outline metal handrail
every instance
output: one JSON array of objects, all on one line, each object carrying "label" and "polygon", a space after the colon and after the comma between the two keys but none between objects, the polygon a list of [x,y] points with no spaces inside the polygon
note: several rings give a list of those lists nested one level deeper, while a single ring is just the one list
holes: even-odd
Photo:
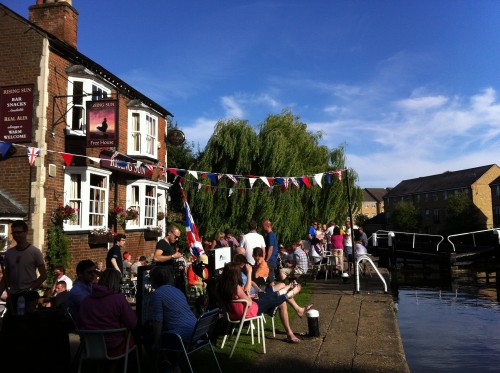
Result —
[{"label": "metal handrail", "polygon": [[[436,249],[436,251],[439,251],[439,247],[442,242],[444,241],[444,237],[441,235],[425,234],[417,233],[405,232],[391,231],[379,230],[374,233],[375,234],[384,233],[388,236],[391,236],[391,232],[393,235],[397,234],[401,234],[414,236],[413,237],[412,243],[413,247],[411,248],[415,248],[415,243],[417,236],[421,236],[434,237],[440,238],[440,240],[437,244]],[[371,238],[373,237],[373,233],[370,237]],[[455,251],[455,249],[453,246],[453,250]]]},{"label": "metal handrail", "polygon": [[468,235],[472,235],[473,245],[473,247],[477,247],[476,245],[475,234],[478,233],[489,232],[493,232],[493,234],[500,235],[500,229],[494,228],[491,229],[483,230],[462,233],[450,235],[447,238],[447,239],[453,247],[453,251],[455,251],[455,247],[454,243],[450,240],[451,237],[455,237]]}]

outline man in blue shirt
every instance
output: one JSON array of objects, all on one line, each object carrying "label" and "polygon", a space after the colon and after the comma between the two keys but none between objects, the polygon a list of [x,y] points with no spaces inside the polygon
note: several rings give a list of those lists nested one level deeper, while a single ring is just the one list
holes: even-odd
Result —
[{"label": "man in blue shirt", "polygon": [[263,221],[262,227],[265,233],[265,238],[264,236],[266,247],[265,260],[269,268],[269,273],[267,281],[271,287],[274,286],[275,274],[275,270],[277,262],[279,247],[276,235],[272,229],[272,225],[270,220],[267,219]]},{"label": "man in blue shirt", "polygon": [[77,280],[69,292],[68,301],[68,306],[70,314],[74,321],[77,319],[81,302],[92,293],[92,284],[94,283],[97,273],[95,264],[91,259],[86,259],[79,262],[76,268]]}]

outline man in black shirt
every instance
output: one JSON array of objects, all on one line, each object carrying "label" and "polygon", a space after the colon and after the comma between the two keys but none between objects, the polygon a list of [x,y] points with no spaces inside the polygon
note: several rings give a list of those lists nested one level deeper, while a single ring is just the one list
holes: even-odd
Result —
[{"label": "man in black shirt", "polygon": [[167,229],[166,236],[157,243],[154,255],[154,261],[156,265],[161,266],[166,266],[171,275],[169,280],[173,282],[168,285],[174,285],[174,260],[182,257],[181,253],[177,251],[175,245],[179,239],[181,234],[180,229],[175,225],[170,225]]},{"label": "man in black shirt", "polygon": [[106,268],[113,268],[117,270],[121,273],[123,272],[123,260],[121,250],[122,247],[124,247],[126,240],[126,236],[123,234],[117,234],[114,238],[115,245],[108,251],[106,259]]}]

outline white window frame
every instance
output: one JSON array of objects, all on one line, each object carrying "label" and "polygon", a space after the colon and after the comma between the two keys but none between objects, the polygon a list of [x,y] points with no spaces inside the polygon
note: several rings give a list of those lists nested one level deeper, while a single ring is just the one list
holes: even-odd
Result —
[{"label": "white window frame", "polygon": [[157,159],[158,157],[158,129],[159,117],[151,110],[140,108],[129,108],[128,113],[128,121],[129,125],[128,132],[128,148],[127,153],[131,156],[142,156]]},{"label": "white window frame", "polygon": [[[109,179],[112,172],[91,167],[72,167],[65,170],[64,179],[64,204],[79,208],[76,222],[65,221],[63,227],[65,231],[72,231],[91,230],[95,228],[104,227],[108,226],[109,185]],[[105,186],[92,188],[104,196],[100,204],[103,208],[98,215],[103,215],[103,225],[92,225],[89,220],[91,213],[90,202],[91,190],[91,175],[103,177]],[[80,175],[80,196],[71,195],[72,189],[72,185],[71,175]],[[77,205],[77,201],[80,201],[79,206]]]},{"label": "white window frame", "polygon": [[[68,79],[68,90],[66,123],[67,123],[67,133],[72,135],[85,136],[86,134],[86,103],[90,101],[95,101],[109,99],[111,96],[111,89],[103,84],[99,81],[87,77],[75,76],[70,76]],[[73,116],[75,112],[75,108],[81,110],[81,114],[78,125],[73,125]],[[83,84],[81,92],[79,90],[75,92],[75,90],[79,83]],[[85,94],[88,96],[79,97],[77,96],[81,94]]]},{"label": "white window frame", "polygon": [[166,233],[166,229],[167,203],[167,188],[163,188],[159,185],[158,184],[157,191],[157,213],[161,211],[162,212],[164,213],[165,217],[162,221],[157,221],[157,225],[162,228],[162,232]]},{"label": "white window frame", "polygon": [[[127,181],[126,195],[127,207],[133,207],[139,210],[139,214],[138,219],[126,221],[126,229],[143,229],[149,226],[158,226],[157,215],[157,199],[158,187],[157,183],[142,179],[140,180]],[[151,195],[147,195],[147,190],[151,191]]]}]

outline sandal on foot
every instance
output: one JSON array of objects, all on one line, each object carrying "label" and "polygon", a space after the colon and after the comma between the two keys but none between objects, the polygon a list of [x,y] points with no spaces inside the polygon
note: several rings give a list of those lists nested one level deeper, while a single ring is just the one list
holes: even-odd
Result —
[{"label": "sandal on foot", "polygon": [[301,316],[298,312],[297,315],[300,316],[298,317],[302,319],[304,315],[305,314],[312,308],[313,304],[310,304],[304,307],[304,311]]},{"label": "sandal on foot", "polygon": [[301,342],[301,340],[296,337],[292,338],[288,337],[283,340],[288,343],[296,344]]}]

